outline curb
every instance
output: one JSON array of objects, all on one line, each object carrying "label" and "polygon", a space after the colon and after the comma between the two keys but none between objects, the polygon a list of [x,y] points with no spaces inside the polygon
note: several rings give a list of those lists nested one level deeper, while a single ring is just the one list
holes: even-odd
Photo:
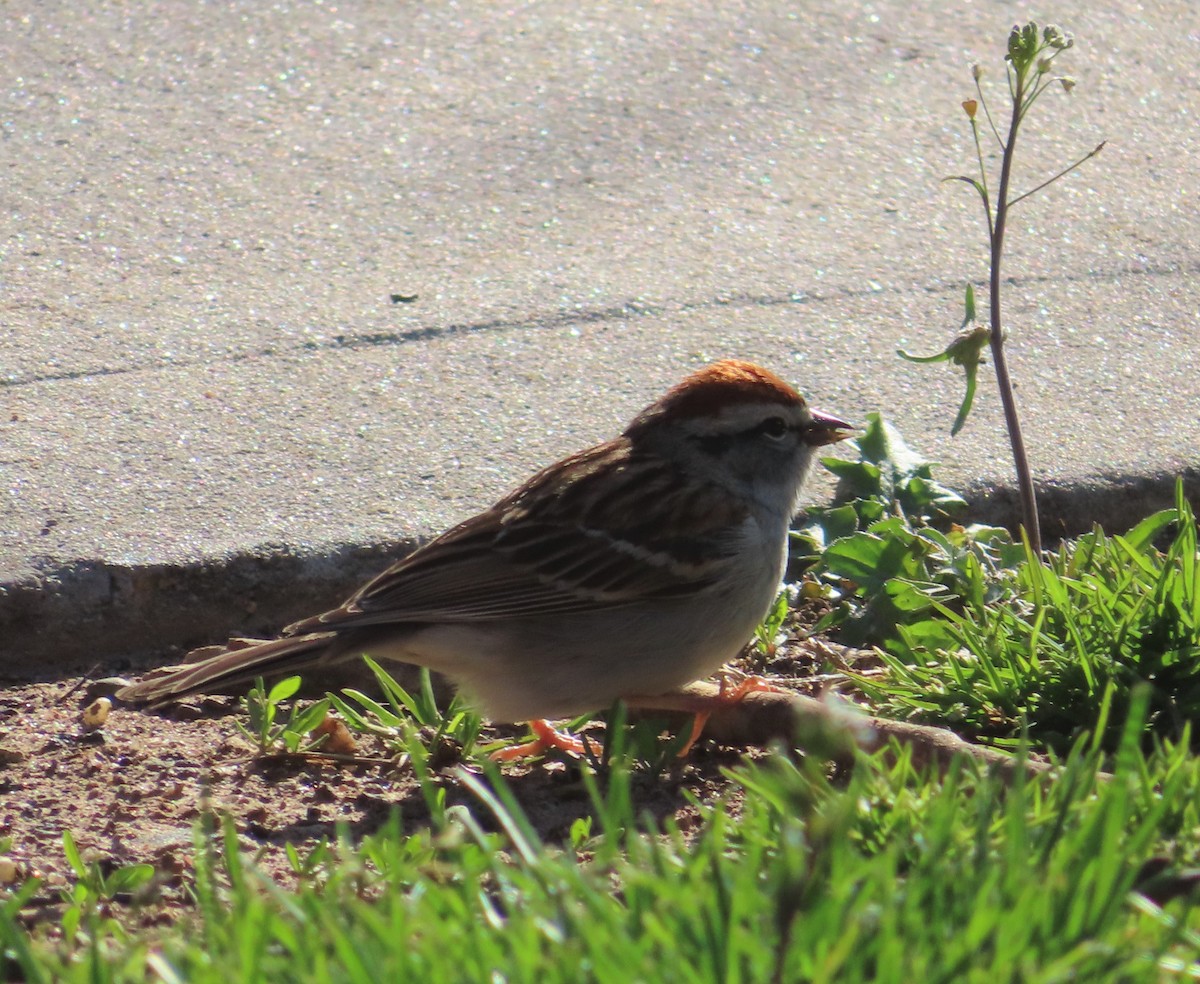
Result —
[{"label": "curb", "polygon": [[335,545],[296,548],[264,543],[254,550],[180,564],[127,565],[105,561],[78,560],[47,568],[24,580],[0,584],[0,680],[11,682],[57,678],[103,665],[116,672],[153,654],[162,662],[165,656],[226,638],[230,634],[272,635],[285,624],[338,603],[361,582],[381,570],[394,557],[416,548],[415,540]]}]

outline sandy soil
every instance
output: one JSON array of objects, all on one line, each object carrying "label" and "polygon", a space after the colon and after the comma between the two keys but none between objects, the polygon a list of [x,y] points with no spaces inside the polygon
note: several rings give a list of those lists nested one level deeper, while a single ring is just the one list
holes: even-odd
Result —
[{"label": "sandy soil", "polygon": [[[235,725],[246,718],[237,698],[200,697],[158,714],[114,706],[101,727],[87,728],[83,711],[91,701],[87,687],[76,679],[16,686],[0,692],[0,837],[12,840],[2,868],[10,883],[34,874],[44,881],[26,911],[29,922],[51,922],[62,908],[62,893],[75,879],[63,851],[63,831],[69,828],[84,857],[107,869],[148,861],[161,872],[151,890],[135,900],[121,899],[115,908],[122,921],[135,925],[174,919],[187,906],[195,823],[207,808],[232,817],[244,848],[264,870],[286,885],[291,878],[284,845],[292,844],[303,854],[324,838],[333,839],[341,821],[355,839],[375,830],[398,808],[406,830],[428,823],[428,813],[412,771],[392,762],[349,764],[286,756],[260,756]],[[763,755],[761,751],[721,747],[702,739],[686,762],[666,774],[648,770],[634,776],[639,808],[661,818],[672,815],[685,831],[697,818],[684,792],[708,802],[737,793],[720,772],[746,755]],[[566,840],[572,821],[590,812],[576,764],[553,756],[504,766],[509,783],[535,826],[547,841]],[[814,672],[811,663],[794,646],[792,658],[783,649],[769,669],[793,678]],[[477,804],[469,791],[456,780],[450,760],[439,774],[450,803]],[[386,758],[384,744],[368,736],[359,740],[357,754],[366,758]],[[521,732],[500,729],[497,734],[519,737]]]}]

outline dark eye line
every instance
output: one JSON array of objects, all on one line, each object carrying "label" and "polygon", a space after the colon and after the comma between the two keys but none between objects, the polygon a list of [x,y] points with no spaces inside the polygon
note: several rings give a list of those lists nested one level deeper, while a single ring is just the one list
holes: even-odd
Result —
[{"label": "dark eye line", "polygon": [[782,417],[769,417],[761,422],[757,425],[748,431],[752,434],[760,434],[776,439],[781,438],[791,429]]},{"label": "dark eye line", "polygon": [[788,425],[783,417],[770,417],[743,431],[718,435],[691,435],[689,439],[708,453],[717,456],[724,454],[731,446],[747,437],[766,436],[774,440],[782,439],[789,431],[800,432],[804,428]]}]

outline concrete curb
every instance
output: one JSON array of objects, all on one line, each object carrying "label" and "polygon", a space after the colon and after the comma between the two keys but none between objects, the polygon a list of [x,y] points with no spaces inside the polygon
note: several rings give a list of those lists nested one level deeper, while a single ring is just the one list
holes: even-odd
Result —
[{"label": "concrete curb", "polygon": [[7,642],[0,656],[0,678],[12,681],[64,676],[103,664],[108,671],[121,672],[133,659],[153,654],[163,662],[184,650],[236,634],[273,633],[288,622],[335,604],[359,583],[385,567],[389,558],[413,549],[414,541],[367,544],[336,544],[298,549],[265,544],[251,550],[185,564],[128,565],[92,560],[79,560],[50,567],[32,579],[0,584],[0,636]]}]

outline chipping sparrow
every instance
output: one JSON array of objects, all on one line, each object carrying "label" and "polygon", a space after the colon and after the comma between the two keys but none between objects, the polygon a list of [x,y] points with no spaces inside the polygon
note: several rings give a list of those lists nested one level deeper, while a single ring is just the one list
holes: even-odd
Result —
[{"label": "chipping sparrow", "polygon": [[150,677],[117,693],[125,702],[158,702],[198,692],[213,684],[247,681],[359,655],[426,666],[449,677],[486,716],[502,722],[533,721],[538,736],[549,737],[545,718],[563,718],[606,707],[618,698],[652,698],[708,675],[739,652],[774,600],[785,567],[788,529],[817,447],[847,438],[850,424],[809,409],[801,395],[774,374],[744,361],[718,362],[692,374],[639,414],[619,437],[567,457],[544,469],[490,508],[451,529],[389,567],[337,608],[292,624],[275,641],[235,641],[210,658]]}]

